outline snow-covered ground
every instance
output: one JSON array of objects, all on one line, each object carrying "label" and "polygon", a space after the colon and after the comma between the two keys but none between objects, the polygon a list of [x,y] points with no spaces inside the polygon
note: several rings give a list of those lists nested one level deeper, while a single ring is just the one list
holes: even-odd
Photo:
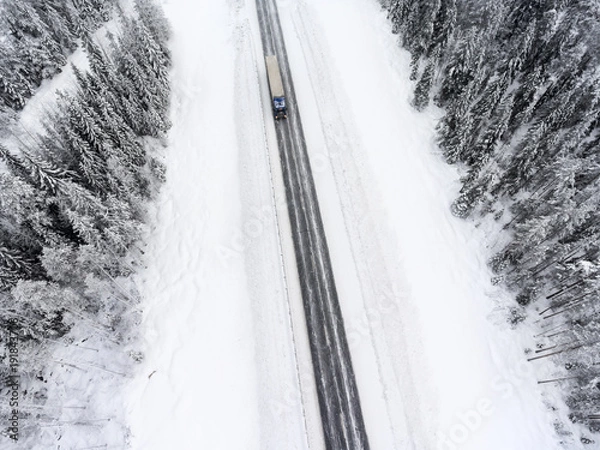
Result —
[{"label": "snow-covered ground", "polygon": [[[525,360],[526,335],[513,332],[504,322],[503,307],[513,301],[490,281],[484,231],[451,216],[448,209],[459,188],[457,171],[443,163],[434,144],[434,127],[440,111],[416,112],[410,107],[409,58],[398,45],[376,0],[278,0],[280,13],[307,139],[368,431],[373,449],[553,450],[559,447],[532,365]],[[135,449],[319,449],[322,445],[291,243],[253,0],[163,0],[174,30],[173,123],[167,157],[168,179],[157,208],[156,225],[149,238],[143,293],[148,301],[143,325],[146,336],[146,359],[127,399]]]},{"label": "snow-covered ground", "polygon": [[168,179],[157,209],[157,222],[147,254],[150,263],[143,292],[149,301],[144,323],[148,338],[147,361],[132,394],[132,417],[135,449],[189,448],[226,449],[307,448],[303,407],[297,396],[299,381],[291,328],[285,274],[282,265],[274,195],[271,182],[255,52],[257,41],[241,3],[181,0],[164,5],[175,32],[173,43],[173,126],[167,159]]}]

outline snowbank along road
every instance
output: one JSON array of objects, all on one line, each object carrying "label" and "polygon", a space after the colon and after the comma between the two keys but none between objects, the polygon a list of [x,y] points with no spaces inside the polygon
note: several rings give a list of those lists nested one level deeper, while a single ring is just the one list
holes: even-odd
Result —
[{"label": "snowbank along road", "polygon": [[265,55],[276,55],[279,60],[289,108],[288,119],[277,121],[276,127],[287,200],[308,331],[312,358],[326,447],[330,449],[368,449],[369,447],[348,345],[346,337],[327,245],[298,108],[276,5],[273,0],[256,0],[263,47]]}]

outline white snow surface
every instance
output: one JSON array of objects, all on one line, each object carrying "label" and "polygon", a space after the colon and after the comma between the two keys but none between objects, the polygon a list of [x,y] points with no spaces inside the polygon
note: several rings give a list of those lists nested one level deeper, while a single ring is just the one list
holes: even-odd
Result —
[{"label": "white snow surface", "polygon": [[[373,449],[550,450],[561,448],[536,378],[537,366],[526,361],[523,349],[531,343],[528,331],[515,332],[507,326],[503,312],[514,300],[490,282],[485,232],[450,215],[449,208],[459,189],[458,171],[443,162],[434,142],[434,126],[442,113],[432,108],[421,114],[410,107],[409,56],[399,48],[384,14],[375,0],[278,0],[278,4],[311,159],[370,442]],[[163,0],[164,8],[173,26],[173,124],[167,156],[168,178],[156,209],[155,226],[150,235],[142,293],[148,301],[143,321],[146,359],[131,386],[127,408],[132,427],[132,442],[135,449],[323,449],[305,328],[279,164],[255,8],[253,0]]]}]

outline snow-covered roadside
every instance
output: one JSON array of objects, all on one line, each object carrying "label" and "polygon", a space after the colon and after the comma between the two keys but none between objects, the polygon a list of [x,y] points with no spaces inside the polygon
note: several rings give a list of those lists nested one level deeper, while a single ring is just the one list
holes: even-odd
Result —
[{"label": "snow-covered roadside", "polygon": [[299,396],[299,377],[290,322],[290,314],[272,188],[267,143],[273,137],[263,122],[259,76],[257,37],[253,2],[172,0],[163,5],[173,27],[173,123],[167,155],[167,180],[156,211],[156,227],[148,237],[150,244],[147,253],[148,268],[143,275],[143,295],[147,303],[142,327],[147,338],[143,368],[132,384],[128,408],[132,424],[132,444],[135,449],[296,449],[307,448],[303,405]]},{"label": "snow-covered roadside", "polygon": [[[257,441],[257,421],[256,376],[253,364],[254,352],[249,305],[244,294],[245,275],[242,261],[233,261],[230,271],[224,272],[214,245],[227,239],[226,231],[231,223],[240,222],[239,181],[237,175],[235,131],[232,115],[234,72],[234,52],[229,15],[226,5],[217,3],[181,1],[165,5],[166,12],[173,25],[173,127],[166,160],[168,181],[163,188],[157,208],[156,227],[149,238],[148,261],[142,291],[146,304],[143,326],[148,341],[143,375],[133,387],[132,400],[133,417],[132,429],[135,448],[241,448]],[[222,428],[227,422],[235,428],[235,433],[228,433]]]},{"label": "snow-covered roadside", "polygon": [[[317,169],[316,179],[347,327],[353,340],[353,357],[357,366],[364,360],[363,347],[374,347],[388,410],[369,410],[368,394],[377,394],[382,389],[358,367],[357,376],[368,428],[391,420],[396,448],[437,449],[553,449],[559,446],[531,364],[526,362],[523,351],[530,337],[509,330],[499,309],[513,301],[490,283],[484,232],[451,216],[448,208],[459,187],[457,171],[442,162],[433,141],[436,110],[419,115],[409,105],[412,86],[408,79],[409,57],[400,49],[376,0],[303,0],[297,2],[279,1],[283,25],[312,158]],[[352,280],[355,273],[359,280],[365,310],[361,312]],[[371,433],[373,448],[387,448],[376,431]],[[351,241],[353,262],[349,263],[344,241]]]}]

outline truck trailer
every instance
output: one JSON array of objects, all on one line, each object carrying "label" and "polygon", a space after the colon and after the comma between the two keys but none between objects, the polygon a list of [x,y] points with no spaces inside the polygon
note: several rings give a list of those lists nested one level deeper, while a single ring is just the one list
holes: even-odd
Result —
[{"label": "truck trailer", "polygon": [[287,119],[287,111],[286,102],[282,79],[279,64],[276,55],[270,55],[265,57],[269,84],[271,96],[274,115],[275,120],[283,119]]}]

